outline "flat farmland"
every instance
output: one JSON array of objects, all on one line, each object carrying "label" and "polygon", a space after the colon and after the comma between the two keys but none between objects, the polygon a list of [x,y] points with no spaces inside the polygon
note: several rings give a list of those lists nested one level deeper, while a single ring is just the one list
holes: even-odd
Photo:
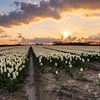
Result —
[{"label": "flat farmland", "polygon": [[0,47],[0,92],[1,92],[0,96],[0,100],[52,100],[99,100],[100,98],[100,46],[41,46],[37,46],[33,45],[35,46],[26,46],[6,47]]}]

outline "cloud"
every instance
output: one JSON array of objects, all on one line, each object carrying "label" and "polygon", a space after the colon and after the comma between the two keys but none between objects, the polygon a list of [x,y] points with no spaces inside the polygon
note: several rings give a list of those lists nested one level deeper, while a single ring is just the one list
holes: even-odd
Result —
[{"label": "cloud", "polygon": [[[69,36],[65,39],[63,40],[66,42],[77,42],[75,41],[80,42],[82,42],[95,41],[95,42],[98,41],[100,42],[100,33],[93,35],[88,36],[90,37],[84,38],[80,38],[76,36]],[[79,32],[79,34],[80,34],[80,33]]]},{"label": "cloud", "polygon": [[77,37],[68,36],[65,40],[66,41],[71,41],[69,42],[73,41],[76,41],[77,39]]},{"label": "cloud", "polygon": [[5,32],[5,30],[1,28],[0,29],[0,34]]},{"label": "cloud", "polygon": [[[18,9],[15,11],[13,11],[8,14],[6,14],[0,15],[0,26],[8,27],[17,26],[15,25],[29,24],[30,22],[34,22],[39,20],[43,18],[52,18],[59,19],[60,17],[59,12],[55,9],[51,9],[50,5],[44,1],[42,1],[39,8],[38,5],[29,3],[21,2],[20,5],[20,9]],[[15,2],[16,6],[17,6],[20,4],[17,2]]]},{"label": "cloud", "polygon": [[[16,5],[17,9],[17,10],[9,12],[11,13],[5,14],[6,13],[2,14],[0,12],[0,26],[7,27],[11,27],[24,24],[29,24],[31,22],[39,21],[41,19],[47,18],[60,19],[61,17],[61,13],[65,11],[70,11],[82,8],[85,9],[95,10],[99,9],[100,11],[100,0],[50,0],[49,2],[44,0],[43,0],[40,2],[40,6],[37,4],[22,2],[15,1],[14,4]],[[96,15],[98,15],[97,13]]]},{"label": "cloud", "polygon": [[68,10],[75,9],[83,8],[86,9],[100,9],[100,5],[99,7],[100,3],[100,0],[50,0],[50,4],[54,7],[60,9],[66,9],[64,10],[68,9],[66,10],[70,9]]},{"label": "cloud", "polygon": [[35,38],[34,40],[33,38],[33,43],[52,43],[56,41],[60,41],[60,39],[58,38]]},{"label": "cloud", "polygon": [[21,33],[18,33],[18,37],[19,39],[23,39],[24,38]]},{"label": "cloud", "polygon": [[17,42],[18,42],[18,39],[11,39],[8,41]]},{"label": "cloud", "polygon": [[31,39],[27,39],[23,37],[22,37],[19,43],[20,44],[28,44],[32,43],[30,44],[35,43],[52,43],[56,41],[61,41],[61,39],[57,38],[37,38]]},{"label": "cloud", "polygon": [[[39,38],[29,39],[25,38],[20,34],[22,33],[20,33],[17,39],[11,39],[11,41],[18,41],[18,44],[26,44],[39,43],[51,43],[59,41],[61,41],[61,39],[59,38],[47,38],[49,37],[45,38]],[[100,41],[100,33],[97,33],[99,34],[89,36],[88,38],[79,38],[75,36],[69,36],[65,39],[62,41],[67,42],[77,42],[75,41],[79,42],[83,42],[94,41]],[[19,41],[19,39],[20,39],[20,40]]]},{"label": "cloud", "polygon": [[21,33],[18,33],[18,35],[17,39],[14,40],[18,42],[18,44],[28,44],[33,43],[33,41],[32,43],[33,39],[27,39],[24,37],[23,37]]},{"label": "cloud", "polygon": [[0,34],[0,38],[6,38],[11,37],[9,35],[5,34]]},{"label": "cloud", "polygon": [[99,34],[88,36],[90,37],[83,39],[86,41],[99,41],[100,43],[100,33],[97,33]]},{"label": "cloud", "polygon": [[4,29],[0,28],[0,38],[7,38],[11,36],[7,35]]},{"label": "cloud", "polygon": [[21,39],[18,43],[19,44],[32,44],[33,43],[33,39],[26,39],[25,38]]},{"label": "cloud", "polygon": [[100,17],[100,12],[90,12],[83,15],[86,17]]}]

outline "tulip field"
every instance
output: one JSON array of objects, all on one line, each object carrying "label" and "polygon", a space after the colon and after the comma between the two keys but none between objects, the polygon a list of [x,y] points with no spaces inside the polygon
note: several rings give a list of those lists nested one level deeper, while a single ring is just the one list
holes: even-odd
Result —
[{"label": "tulip field", "polygon": [[57,75],[59,74],[59,70],[60,70],[64,69],[66,72],[67,73],[72,74],[71,71],[74,68],[78,67],[79,71],[82,72],[89,68],[89,67],[88,63],[90,62],[97,61],[95,62],[100,62],[100,47],[88,47],[80,46],[82,47],[74,46],[40,46],[42,47],[38,46],[37,47],[35,46],[33,47],[34,53],[35,53],[39,63],[39,68],[42,73],[45,68],[50,67],[52,74],[53,72],[56,76]]},{"label": "tulip field", "polygon": [[[57,82],[59,79],[59,75],[61,70],[64,70],[67,74],[71,75],[73,74],[72,70],[76,68],[77,70],[78,68],[80,75],[76,78],[79,80],[85,80],[84,74],[83,73],[84,71],[89,69],[92,66],[89,66],[89,63],[94,62],[100,62],[100,47],[98,46],[32,46],[34,59],[32,60],[36,61],[36,66],[41,73],[44,73],[44,70],[48,68],[49,70],[53,75]],[[25,75],[27,71],[29,60],[30,62],[29,57],[30,55],[29,46],[18,46],[14,47],[0,47],[0,88],[6,88],[10,90],[14,90],[18,87],[21,82],[23,82]]]},{"label": "tulip field", "polygon": [[96,100],[96,98],[99,98],[100,90],[100,46],[32,46],[34,55],[35,55],[34,60],[35,58],[37,62],[36,64],[41,74],[40,73],[40,78],[38,84],[39,84],[38,86],[40,89],[40,94],[41,94],[40,98],[42,98],[39,100]]},{"label": "tulip field", "polygon": [[1,87],[6,87],[7,89],[12,90],[16,89],[19,84],[23,79],[25,70],[27,66],[26,67],[28,60],[28,54],[29,56],[28,52],[29,48],[27,47],[1,47],[0,50],[0,87],[3,88]]}]

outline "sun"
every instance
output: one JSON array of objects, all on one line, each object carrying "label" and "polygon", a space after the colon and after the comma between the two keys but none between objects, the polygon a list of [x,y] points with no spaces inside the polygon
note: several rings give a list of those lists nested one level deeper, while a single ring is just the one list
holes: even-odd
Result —
[{"label": "sun", "polygon": [[71,34],[68,32],[64,32],[62,33],[63,35],[64,40],[65,39]]}]

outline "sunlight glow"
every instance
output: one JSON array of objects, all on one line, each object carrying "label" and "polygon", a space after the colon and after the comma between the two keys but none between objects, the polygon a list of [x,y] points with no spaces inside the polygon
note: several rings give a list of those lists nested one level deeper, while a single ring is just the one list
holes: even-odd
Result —
[{"label": "sunlight glow", "polygon": [[62,33],[63,35],[64,40],[65,39],[71,34],[68,32],[64,32]]}]

